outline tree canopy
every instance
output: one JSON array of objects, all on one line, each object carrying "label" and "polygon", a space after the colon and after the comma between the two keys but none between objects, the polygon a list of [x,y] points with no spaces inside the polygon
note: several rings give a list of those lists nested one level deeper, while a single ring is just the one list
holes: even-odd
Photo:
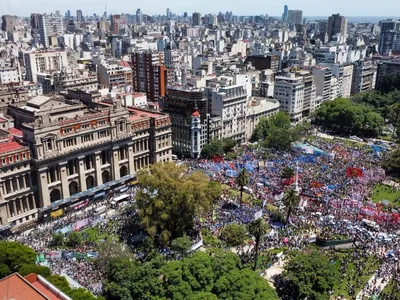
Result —
[{"label": "tree canopy", "polygon": [[397,148],[386,157],[386,159],[382,162],[382,166],[388,174],[392,176],[399,177],[400,175],[400,148]]},{"label": "tree canopy", "polygon": [[349,135],[353,134],[358,136],[373,137],[378,136],[382,130],[384,123],[384,119],[370,108],[362,105],[356,104],[347,99],[339,98],[337,100],[324,102],[315,114],[315,123],[335,133]]},{"label": "tree canopy", "polygon": [[234,224],[229,224],[227,225],[222,229],[221,236],[220,235],[221,240],[225,241],[227,245],[233,247],[238,246],[243,244],[246,237],[246,229],[244,225],[238,224],[232,223]]},{"label": "tree canopy", "polygon": [[296,131],[295,127],[291,127],[290,117],[284,112],[278,112],[278,113],[269,118],[262,118],[256,127],[250,141],[262,141],[265,147],[283,150],[289,148],[291,143],[298,139],[298,133],[302,132],[298,128]]},{"label": "tree canopy", "polygon": [[188,230],[192,229],[194,217],[203,211],[208,211],[214,200],[220,196],[221,192],[220,186],[210,182],[204,173],[198,172],[187,173],[184,166],[178,166],[173,163],[161,163],[150,166],[150,170],[144,170],[139,173],[138,180],[139,190],[136,197],[137,208],[143,224],[148,234],[157,241],[164,245],[168,243],[173,239],[183,236]]},{"label": "tree canopy", "polygon": [[230,153],[237,144],[238,143],[234,140],[230,139],[225,139],[221,140],[216,140],[212,141],[209,143],[204,145],[202,149],[201,156],[204,158],[210,159],[214,157],[215,156],[223,156],[226,154]]},{"label": "tree canopy", "polygon": [[196,252],[184,259],[165,262],[160,256],[149,262],[138,264],[134,261],[116,261],[112,270],[108,275],[104,286],[107,299],[117,300],[122,299],[166,299],[182,300],[239,299],[249,300],[258,299],[277,299],[277,293],[269,286],[268,282],[251,270],[243,268],[239,257],[233,253],[214,250],[210,253]]},{"label": "tree canopy", "polygon": [[33,249],[19,243],[15,242],[11,242],[1,241],[0,244],[0,273],[3,273],[3,277],[4,276],[8,275],[17,271],[21,266],[29,264],[35,264],[36,254]]},{"label": "tree canopy", "polygon": [[336,279],[335,274],[334,265],[330,263],[329,257],[323,255],[319,252],[315,251],[307,254],[299,253],[293,253],[285,267],[285,271],[281,274],[281,280],[278,280],[278,285],[277,290],[281,299],[303,299],[318,300],[329,299],[329,293],[333,288]]}]

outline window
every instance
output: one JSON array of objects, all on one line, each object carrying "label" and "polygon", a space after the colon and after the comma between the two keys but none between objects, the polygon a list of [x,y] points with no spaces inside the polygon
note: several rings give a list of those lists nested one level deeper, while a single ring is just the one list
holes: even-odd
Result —
[{"label": "window", "polygon": [[52,139],[51,141],[50,139],[46,141],[47,150],[53,150]]}]

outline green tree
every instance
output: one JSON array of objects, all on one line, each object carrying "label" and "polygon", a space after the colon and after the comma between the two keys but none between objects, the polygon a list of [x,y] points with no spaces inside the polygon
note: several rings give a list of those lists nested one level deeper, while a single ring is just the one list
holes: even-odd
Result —
[{"label": "green tree", "polygon": [[43,276],[43,277],[47,277],[51,275],[50,269],[48,267],[35,265],[36,264],[24,264],[19,268],[18,273],[23,276],[24,276],[28,275],[32,273]]},{"label": "green tree", "polygon": [[225,154],[232,151],[233,149],[237,144],[237,142],[235,140],[231,139],[224,139],[222,140],[223,144],[223,150]]},{"label": "green tree", "polygon": [[295,174],[293,168],[287,167],[285,167],[282,171],[282,178],[293,178],[293,177]]},{"label": "green tree", "polygon": [[[11,272],[17,271],[19,267],[25,264],[35,264],[36,254],[34,250],[26,246],[16,242],[12,242],[0,241],[0,265],[3,264],[7,266]],[[3,272],[6,270],[3,266]]]},{"label": "green tree", "polygon": [[266,138],[264,144],[267,148],[272,148],[278,150],[285,150],[290,148],[291,144],[291,143],[295,141],[294,135],[292,130],[281,128],[272,128],[269,133],[269,134]]},{"label": "green tree", "polygon": [[101,300],[101,299],[105,300],[101,297],[96,297],[94,296],[89,292],[85,289],[81,288],[75,289],[73,289],[70,287],[68,282],[64,276],[56,275],[51,275],[46,278],[50,283],[54,285],[63,292],[75,300]]},{"label": "green tree", "polygon": [[277,290],[281,299],[305,299],[316,300],[329,299],[330,295],[329,293],[333,288],[335,280],[335,275],[334,264],[331,264],[329,258],[319,252],[315,251],[314,252],[307,254],[298,253],[293,255],[285,266],[285,269],[281,276],[283,280],[279,283]]},{"label": "green tree", "polygon": [[191,239],[188,236],[184,235],[185,236],[174,239],[171,243],[171,249],[182,256],[186,256],[191,247],[193,243]]},{"label": "green tree", "polygon": [[243,195],[244,187],[248,185],[250,180],[250,177],[248,173],[245,168],[242,168],[242,169],[235,179],[235,183],[239,186],[240,190],[240,202],[241,206],[243,202]]},{"label": "green tree", "polygon": [[213,249],[208,252],[195,252],[183,259],[165,262],[162,257],[158,257],[148,262],[140,263],[130,260],[113,261],[113,265],[104,282],[104,292],[107,299],[118,300],[130,300],[136,299],[151,300],[155,299],[162,300],[182,300],[191,299],[195,300],[208,299],[245,299],[273,300],[277,299],[277,295],[265,280],[250,269],[243,269],[239,257],[235,254],[217,249]]},{"label": "green tree", "polygon": [[382,130],[384,123],[384,119],[370,108],[362,105],[353,103],[346,99],[338,98],[337,100],[324,102],[315,114],[315,123],[327,129],[339,134],[353,135],[352,134],[369,137],[377,136]]},{"label": "green tree", "polygon": [[388,174],[392,176],[399,177],[400,175],[400,149],[398,148],[397,148],[388,155],[382,163],[382,166]]},{"label": "green tree", "polygon": [[222,277],[218,278],[215,284],[215,292],[219,299],[230,299],[253,300],[268,300],[277,299],[276,293],[269,285],[267,281],[253,271],[249,269],[235,269],[225,274]]},{"label": "green tree", "polygon": [[282,200],[282,201],[287,208],[287,216],[286,220],[288,224],[289,222],[290,215],[291,213],[293,208],[299,205],[300,199],[300,197],[296,191],[292,189],[290,189],[286,191]]},{"label": "green tree", "polygon": [[69,233],[67,240],[67,245],[70,247],[76,247],[82,243],[82,237],[80,233],[78,232],[72,231],[74,232]]},{"label": "green tree", "polygon": [[228,246],[233,247],[241,245],[244,243],[246,236],[246,229],[242,224],[238,224],[232,223],[234,224],[229,224],[224,227],[221,232],[221,237],[220,235],[221,240],[225,241]]},{"label": "green tree", "polygon": [[209,143],[204,145],[202,149],[201,156],[202,157],[208,159],[210,159],[214,157],[214,156],[218,156],[222,157],[224,154],[224,145],[222,141],[223,140],[214,140],[216,141],[212,141]]},{"label": "green tree", "polygon": [[186,231],[192,229],[194,217],[205,211],[209,210],[217,193],[215,184],[211,184],[207,177],[204,173],[200,172],[187,173],[184,166],[178,166],[172,163],[160,163],[150,166],[150,171],[145,170],[140,172],[138,178],[138,184],[140,187],[136,197],[137,208],[144,227],[149,235],[162,244],[166,245],[173,239],[183,236]]},{"label": "green tree", "polygon": [[9,275],[10,273],[11,275],[11,271],[10,269],[6,264],[2,263],[0,265],[0,279]]},{"label": "green tree", "polygon": [[258,218],[249,224],[249,226],[248,230],[251,236],[255,237],[255,255],[254,268],[254,272],[255,270],[256,272],[259,253],[259,247],[263,237],[264,237],[269,230],[269,226],[265,221],[264,219],[260,218]]},{"label": "green tree", "polygon": [[53,244],[56,246],[62,246],[64,242],[64,235],[61,233],[56,233],[52,235]]}]

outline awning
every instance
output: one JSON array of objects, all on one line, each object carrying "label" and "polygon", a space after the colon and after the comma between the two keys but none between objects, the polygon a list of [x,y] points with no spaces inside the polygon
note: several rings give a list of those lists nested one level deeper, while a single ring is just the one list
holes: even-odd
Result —
[{"label": "awning", "polygon": [[95,194],[94,198],[96,199],[102,197],[106,195],[106,194],[104,191],[96,194]]}]

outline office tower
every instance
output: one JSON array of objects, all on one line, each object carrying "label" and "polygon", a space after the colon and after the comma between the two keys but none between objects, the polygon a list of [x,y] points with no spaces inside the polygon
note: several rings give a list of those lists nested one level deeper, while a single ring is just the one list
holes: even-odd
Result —
[{"label": "office tower", "polygon": [[186,18],[188,17],[188,13],[186,12],[184,12],[183,17]]},{"label": "office tower", "polygon": [[333,14],[328,20],[328,26],[327,30],[328,38],[328,42],[332,41],[333,37],[339,34],[344,39],[347,37],[348,21],[347,19],[339,14]]},{"label": "office tower", "polygon": [[288,16],[287,23],[290,24],[296,25],[297,24],[302,24],[303,18],[303,11],[301,10],[289,10],[288,12]]},{"label": "office tower", "polygon": [[70,18],[71,17],[71,13],[70,10],[67,10],[66,15],[67,18]]},{"label": "office tower", "polygon": [[282,15],[282,19],[283,23],[287,23],[288,19],[288,7],[286,4],[284,7],[284,11]]},{"label": "office tower", "polygon": [[390,20],[380,21],[380,35],[378,51],[380,55],[387,55],[393,52],[400,52],[400,21]]},{"label": "office tower", "polygon": [[35,13],[32,13],[31,16],[31,22],[30,20],[31,28],[34,29],[38,29],[39,27],[39,14]]},{"label": "office tower", "polygon": [[75,15],[77,15],[76,20],[77,18],[77,22],[81,22],[85,21],[83,19],[83,15],[81,10],[77,10],[77,14]]},{"label": "office tower", "polygon": [[141,9],[137,9],[136,14],[136,22],[140,24],[143,22],[143,17]]},{"label": "office tower", "polygon": [[121,15],[112,15],[111,18],[111,30],[113,34],[118,34],[122,24],[122,20]]},{"label": "office tower", "polygon": [[147,51],[145,52],[138,52],[132,53],[131,60],[132,64],[133,82],[133,87],[135,91],[141,92],[145,92],[147,95],[147,99],[151,101],[157,101],[161,98],[165,96],[166,89],[167,83],[167,70],[164,64],[164,57],[163,52],[155,52]]},{"label": "office tower", "polygon": [[168,19],[171,18],[172,13],[171,12],[169,8],[167,8],[166,11],[166,16]]},{"label": "office tower", "polygon": [[2,17],[2,25],[1,29],[4,31],[13,31],[18,18],[16,17],[18,16],[4,15]]},{"label": "office tower", "polygon": [[50,14],[51,15],[44,14],[39,16],[38,20],[39,26],[40,43],[46,48],[49,46],[49,38],[52,37],[56,37],[63,34],[63,23],[62,16],[58,15]]},{"label": "office tower", "polygon": [[201,14],[196,12],[192,14],[192,22],[193,26],[200,26],[202,22],[201,21]]}]

